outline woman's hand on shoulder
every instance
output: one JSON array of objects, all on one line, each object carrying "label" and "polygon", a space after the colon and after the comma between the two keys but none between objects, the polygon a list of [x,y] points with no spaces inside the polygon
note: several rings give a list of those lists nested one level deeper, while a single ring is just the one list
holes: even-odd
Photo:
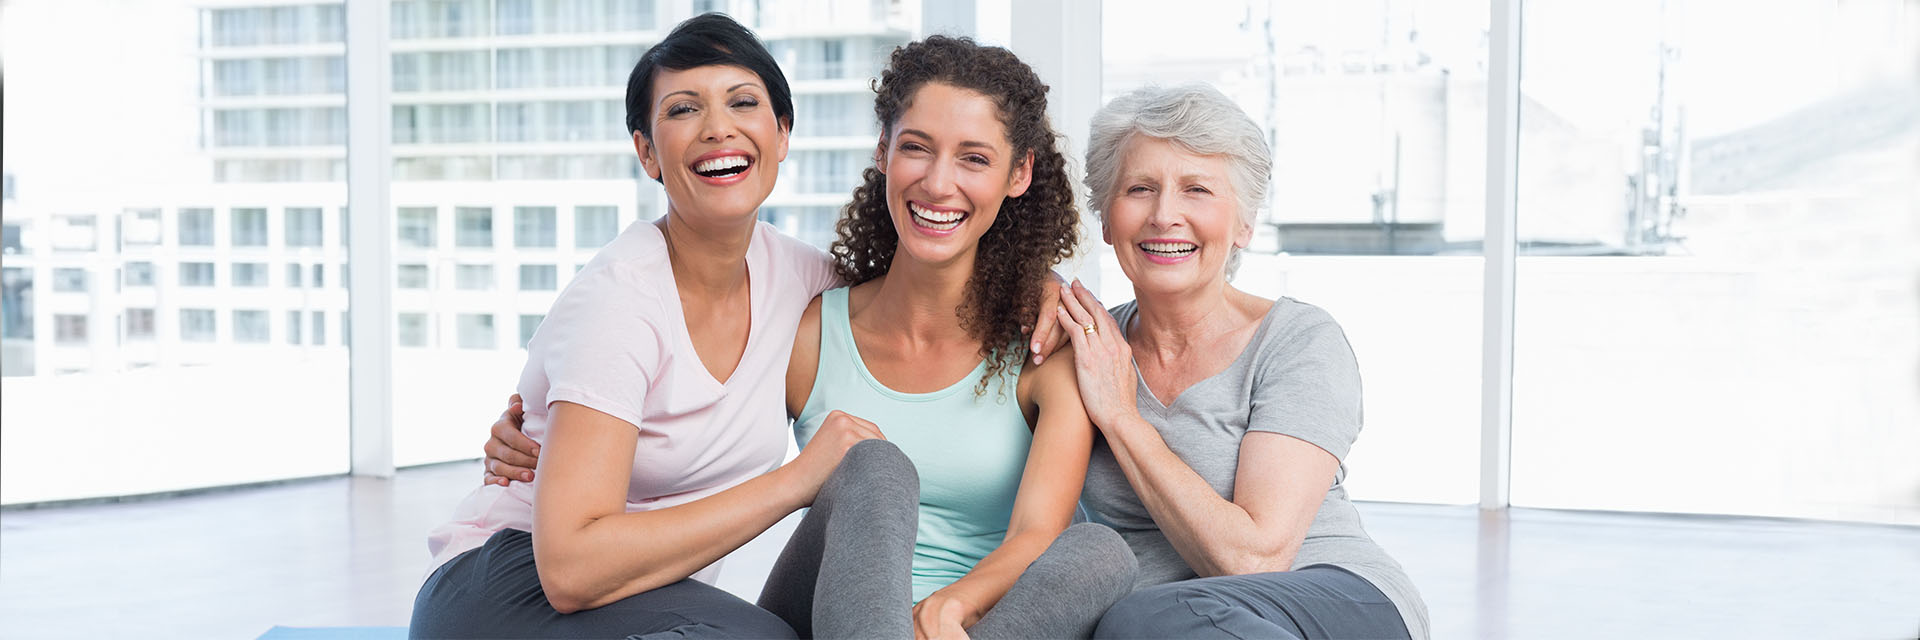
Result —
[{"label": "woman's hand on shoulder", "polygon": [[1121,329],[1097,299],[1076,280],[1071,286],[1061,289],[1054,311],[1061,325],[1070,328],[1067,332],[1073,346],[1072,355],[1080,395],[1088,416],[1098,428],[1107,429],[1119,424],[1129,416],[1137,415],[1136,400],[1137,379],[1130,348]]},{"label": "woman's hand on shoulder", "polygon": [[1035,319],[1029,330],[1030,364],[1039,365],[1048,359],[1058,355],[1058,350],[1070,343],[1070,337],[1055,312],[1060,292],[1066,288],[1059,275],[1052,271],[1048,271],[1049,277],[1044,280]]},{"label": "woman's hand on shoulder", "polygon": [[540,446],[522,432],[524,420],[524,409],[520,395],[516,393],[510,396],[508,407],[490,429],[490,439],[482,446],[485,457],[483,483],[507,486],[511,481],[532,482]]}]

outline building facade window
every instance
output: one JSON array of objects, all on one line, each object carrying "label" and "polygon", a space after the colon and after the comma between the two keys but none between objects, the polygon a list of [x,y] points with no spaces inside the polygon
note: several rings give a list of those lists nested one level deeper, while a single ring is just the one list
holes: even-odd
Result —
[{"label": "building facade window", "polygon": [[288,207],[286,211],[285,243],[287,247],[322,247],[323,229],[322,209],[315,207]]},{"label": "building facade window", "polygon": [[304,312],[297,310],[291,310],[287,312],[287,322],[286,333],[288,345],[300,345],[304,336],[303,324]]},{"label": "building facade window", "polygon": [[31,269],[15,267],[0,268],[0,338],[30,340],[34,338],[33,279]]},{"label": "building facade window", "polygon": [[519,270],[519,289],[525,291],[549,291],[557,288],[557,269],[555,265],[520,265]]},{"label": "building facade window", "polygon": [[399,207],[396,213],[396,221],[398,230],[397,240],[401,248],[431,249],[436,247],[437,211],[436,207]]},{"label": "building facade window", "polygon": [[217,329],[215,311],[211,309],[182,309],[180,313],[181,317],[181,339],[185,342],[207,343],[215,340]]},{"label": "building facade window", "polygon": [[424,264],[401,264],[396,266],[396,287],[402,289],[425,289],[430,288],[430,274],[428,266]]},{"label": "building facade window", "polygon": [[295,263],[286,265],[286,286],[290,288],[299,288],[303,287],[305,265]]},{"label": "building facade window", "polygon": [[[323,288],[326,286],[325,265],[321,264],[313,264],[312,269],[311,287],[316,288]],[[341,268],[344,282],[345,267],[344,264]]]},{"label": "building facade window", "polygon": [[263,310],[234,310],[232,314],[234,326],[234,342],[244,344],[264,344],[270,342],[270,320],[267,312]]},{"label": "building facade window", "polygon": [[398,313],[396,319],[396,333],[397,345],[405,347],[423,347],[428,346],[429,338],[428,334],[429,328],[426,313]]},{"label": "building facade window", "polygon": [[79,268],[53,268],[51,272],[53,288],[54,292],[63,292],[84,293],[88,291],[88,275],[85,269]]},{"label": "building facade window", "polygon": [[179,264],[180,280],[180,285],[184,287],[210,287],[215,286],[215,264],[208,262],[184,262]]},{"label": "building facade window", "polygon": [[490,248],[494,247],[492,209],[484,207],[458,207],[455,211],[456,235],[455,246],[465,248]]},{"label": "building facade window", "polygon": [[325,345],[327,335],[325,317],[325,312],[321,311],[313,311],[311,314],[311,344],[317,346]]},{"label": "building facade window", "polygon": [[150,247],[160,244],[162,239],[161,218],[161,211],[156,208],[127,209],[122,216],[121,243],[123,247]]},{"label": "building facade window", "polygon": [[612,206],[576,206],[574,219],[575,247],[581,249],[598,249],[604,246],[618,234],[617,208]]},{"label": "building facade window", "polygon": [[556,246],[556,237],[557,217],[555,207],[520,206],[515,208],[515,233],[514,246],[518,248],[552,248]]},{"label": "building facade window", "polygon": [[124,285],[128,287],[150,287],[155,285],[155,268],[153,262],[145,261],[131,261],[124,264],[123,271]]},{"label": "building facade window", "polygon": [[237,247],[267,247],[268,237],[267,211],[263,208],[234,208],[231,212],[231,245]]},{"label": "building facade window", "polygon": [[87,343],[88,337],[88,316],[81,314],[54,314],[53,319],[55,330],[55,343],[61,345],[83,345]]},{"label": "building facade window", "polygon": [[494,270],[492,265],[456,264],[455,276],[457,289],[479,291],[494,289]]},{"label": "building facade window", "polygon": [[456,317],[458,347],[465,349],[477,349],[490,350],[496,348],[493,314],[478,314],[460,313]]},{"label": "building facade window", "polygon": [[231,265],[232,277],[232,287],[267,287],[269,283],[268,278],[268,265],[264,263],[238,262]]},{"label": "building facade window", "polygon": [[178,241],[181,246],[212,246],[214,242],[214,210],[206,208],[182,208],[178,214]]},{"label": "building facade window", "polygon": [[56,215],[52,221],[49,240],[53,250],[63,252],[91,252],[96,250],[98,225],[97,216],[90,214]]},{"label": "building facade window", "polygon": [[544,315],[538,314],[520,314],[519,319],[519,346],[523,349],[527,348],[539,325],[544,320]]},{"label": "building facade window", "polygon": [[125,335],[130,340],[151,340],[155,338],[155,310],[151,308],[129,308],[124,311]]}]

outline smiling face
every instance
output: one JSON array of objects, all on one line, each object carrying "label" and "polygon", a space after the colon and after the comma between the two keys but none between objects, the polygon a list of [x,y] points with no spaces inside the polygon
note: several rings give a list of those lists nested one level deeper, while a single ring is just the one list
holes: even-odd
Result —
[{"label": "smiling face", "polygon": [[774,187],[779,163],[787,157],[789,126],[777,120],[760,77],[738,66],[705,66],[682,70],[661,70],[654,79],[650,141],[636,132],[633,139],[646,173],[664,185],[672,210],[680,215],[722,219],[752,217]]},{"label": "smiling face", "polygon": [[928,83],[915,92],[908,106],[891,128],[875,156],[881,170],[886,176],[886,194],[890,216],[899,236],[899,255],[932,264],[944,264],[975,255],[979,238],[995,223],[1003,200],[1023,195],[1031,181],[1032,153],[1015,155],[995,102],[980,93],[939,83]]},{"label": "smiling face", "polygon": [[1234,248],[1247,246],[1253,230],[1240,217],[1239,202],[1230,179],[1231,167],[1225,155],[1196,155],[1168,140],[1137,135],[1128,141],[1105,217],[1103,239],[1113,246],[1120,265],[1139,292],[1174,293],[1221,285],[1226,281],[1225,265]]}]

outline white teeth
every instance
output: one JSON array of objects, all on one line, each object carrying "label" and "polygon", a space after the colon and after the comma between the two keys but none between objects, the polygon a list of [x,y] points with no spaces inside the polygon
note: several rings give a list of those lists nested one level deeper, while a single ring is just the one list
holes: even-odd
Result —
[{"label": "white teeth", "polygon": [[1197,250],[1197,245],[1189,242],[1143,242],[1138,245],[1146,251],[1159,254],[1180,255]]},{"label": "white teeth", "polygon": [[738,155],[729,155],[702,162],[695,165],[694,170],[702,173],[747,166],[750,162],[746,156]]},{"label": "white teeth", "polygon": [[913,215],[924,226],[944,230],[953,228],[966,217],[966,213],[959,211],[934,211],[909,203],[909,208]]}]

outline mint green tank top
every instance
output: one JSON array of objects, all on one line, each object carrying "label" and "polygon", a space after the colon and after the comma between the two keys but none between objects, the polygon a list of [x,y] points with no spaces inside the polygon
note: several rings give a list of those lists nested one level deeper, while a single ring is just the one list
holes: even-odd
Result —
[{"label": "mint green tank top", "polygon": [[872,422],[915,464],[920,480],[918,532],[912,560],[912,596],[915,603],[963,576],[1004,540],[1033,435],[1016,400],[1018,366],[1007,371],[981,395],[974,392],[986,369],[985,361],[950,387],[928,393],[903,393],[885,387],[870,374],[856,347],[848,320],[847,288],[836,288],[823,293],[819,363],[811,394],[794,425],[796,440],[804,448],[829,412],[836,409]]}]

